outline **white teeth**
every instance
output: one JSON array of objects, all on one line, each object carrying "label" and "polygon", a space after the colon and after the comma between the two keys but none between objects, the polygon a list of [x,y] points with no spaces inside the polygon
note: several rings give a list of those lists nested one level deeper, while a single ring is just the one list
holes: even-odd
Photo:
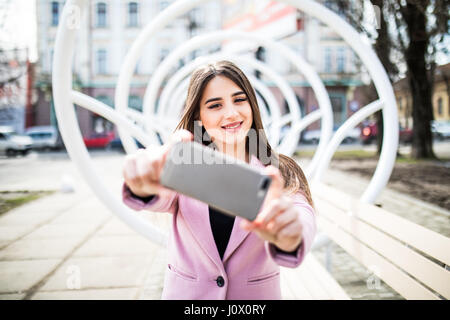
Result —
[{"label": "white teeth", "polygon": [[238,127],[242,124],[240,123],[238,123],[238,124],[232,127],[228,126],[225,126],[226,129],[233,129]]}]

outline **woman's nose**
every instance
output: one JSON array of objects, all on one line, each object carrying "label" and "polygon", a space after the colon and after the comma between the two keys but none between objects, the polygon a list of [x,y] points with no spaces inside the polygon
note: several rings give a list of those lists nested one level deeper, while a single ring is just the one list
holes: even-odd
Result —
[{"label": "woman's nose", "polygon": [[228,118],[236,117],[239,114],[236,107],[232,103],[228,103],[226,106],[225,113],[225,117]]}]

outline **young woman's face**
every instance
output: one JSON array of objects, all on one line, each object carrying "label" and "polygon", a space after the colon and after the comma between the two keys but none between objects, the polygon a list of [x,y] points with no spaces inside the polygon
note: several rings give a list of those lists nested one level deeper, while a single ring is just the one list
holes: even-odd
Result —
[{"label": "young woman's face", "polygon": [[200,120],[214,143],[220,148],[225,147],[234,146],[245,142],[245,137],[252,125],[252,110],[248,98],[241,88],[228,78],[223,76],[215,76],[207,85],[200,100]]}]

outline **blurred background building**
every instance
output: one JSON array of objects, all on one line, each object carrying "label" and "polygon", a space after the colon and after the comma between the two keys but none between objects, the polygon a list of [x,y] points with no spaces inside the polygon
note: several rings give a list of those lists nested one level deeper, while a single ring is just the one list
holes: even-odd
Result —
[{"label": "blurred background building", "polygon": [[[216,0],[210,1],[173,21],[166,28],[151,39],[138,63],[133,77],[129,99],[129,106],[138,110],[142,108],[143,96],[149,80],[159,63],[175,48],[193,36],[221,29],[235,29],[259,33],[281,41],[305,58],[316,70],[326,86],[333,106],[335,128],[351,115],[369,102],[364,88],[369,84],[368,76],[350,47],[329,27],[289,6],[275,1],[261,0]],[[82,15],[78,28],[78,45],[74,56],[73,87],[113,107],[116,81],[126,54],[142,28],[174,1],[167,0],[137,1],[117,0],[90,1],[89,10]],[[53,50],[57,27],[65,1],[36,0],[38,58],[34,80],[37,98],[30,108],[30,119],[26,125],[57,125],[52,101],[51,80]],[[304,115],[318,108],[317,100],[309,84],[299,72],[276,52],[256,47],[250,53],[271,66],[292,85]],[[436,87],[433,102],[436,119],[450,119],[448,96],[448,65],[439,69],[442,74],[436,78]],[[113,126],[101,117],[82,108],[77,108],[80,126],[84,136],[113,131]],[[402,89],[401,80],[395,86],[401,123],[406,127],[412,126],[408,113],[408,93]],[[281,106],[286,110],[287,104],[278,88],[266,76],[256,73],[272,89]],[[215,51],[218,47],[208,47],[194,52],[179,62],[181,66],[198,56]],[[319,1],[343,17],[334,1]],[[318,129],[321,122],[316,122],[307,129]]]},{"label": "blurred background building", "polygon": [[[434,78],[434,90],[432,98],[434,119],[438,121],[450,121],[450,107],[449,103],[450,87],[450,62],[444,65],[438,66]],[[406,128],[412,128],[412,97],[409,88],[408,79],[404,78],[396,82],[393,86],[397,101],[399,116],[400,125]]]},{"label": "blurred background building", "polygon": [[[114,108],[114,94],[116,81],[126,54],[142,28],[156,17],[158,13],[170,5],[171,1],[128,1],[111,0],[107,1],[90,1],[89,9],[81,18],[77,41],[78,45],[74,58],[74,88],[81,91]],[[159,63],[178,45],[182,43],[197,33],[220,28],[221,24],[220,16],[219,1],[211,2],[199,9],[194,10],[169,24],[164,30],[151,39],[137,65],[131,85],[129,101],[129,106],[138,110],[142,108],[143,95],[149,79]],[[52,101],[51,88],[51,77],[54,41],[59,20],[65,1],[37,0],[38,29],[38,49],[39,53],[38,74],[36,85],[39,91],[39,100],[36,106],[36,124],[44,125],[56,123]],[[95,133],[102,133],[112,130],[112,125],[101,117],[79,107],[77,111],[80,125],[83,135],[89,136]],[[214,16],[206,14],[213,11]],[[199,51],[197,55],[203,53]]]}]

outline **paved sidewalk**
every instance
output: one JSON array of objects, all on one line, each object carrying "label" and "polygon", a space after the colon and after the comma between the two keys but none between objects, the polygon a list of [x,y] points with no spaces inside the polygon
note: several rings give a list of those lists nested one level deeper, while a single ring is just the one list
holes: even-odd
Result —
[{"label": "paved sidewalk", "polygon": [[[61,177],[68,174],[73,178],[76,191],[71,193],[57,192],[0,215],[0,299],[159,299],[161,295],[167,254],[165,249],[152,243],[137,233],[112,214],[94,195],[79,175],[71,162],[63,157],[45,166],[46,160],[21,159],[16,162],[0,162],[1,189],[22,190],[29,186],[36,190],[42,190],[44,185],[56,189],[61,185]],[[332,245],[332,274],[353,299],[401,299],[398,295],[386,285],[375,291],[366,288],[366,278],[371,275],[363,267],[336,245]],[[449,213],[386,188],[379,201],[387,210],[404,216],[422,224],[449,237]],[[100,175],[115,194],[120,195],[122,155],[106,155],[93,158]],[[328,170],[325,182],[337,186],[349,193],[358,195],[367,181],[351,174]],[[170,216],[165,213],[137,213],[166,230],[169,226]],[[326,246],[312,252],[321,263],[325,264]],[[36,173],[31,176],[27,170]]]},{"label": "paved sidewalk", "polygon": [[[59,193],[36,201],[9,212],[0,218],[0,299],[138,299],[151,284],[145,283],[149,273],[164,265],[159,257],[164,250],[147,240],[110,213],[92,194],[63,194]],[[150,298],[159,298],[154,284]]]}]

